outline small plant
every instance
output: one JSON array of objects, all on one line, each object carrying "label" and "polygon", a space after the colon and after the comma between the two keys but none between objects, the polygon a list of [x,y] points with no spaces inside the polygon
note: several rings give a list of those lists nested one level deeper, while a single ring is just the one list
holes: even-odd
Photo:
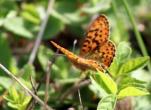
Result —
[{"label": "small plant", "polygon": [[[133,59],[129,58],[131,53],[131,49],[123,42],[124,43],[120,43],[117,49],[116,57],[113,62],[108,71],[109,71],[110,75],[106,74],[103,73],[99,71],[96,73],[93,72],[90,76],[91,82],[92,80],[92,84],[90,87],[93,85],[93,89],[98,95],[98,96],[102,98],[99,103],[97,109],[98,110],[114,110],[117,100],[123,99],[124,98],[128,96],[137,96],[148,95],[149,93],[146,88],[145,86],[145,82],[137,79],[131,76],[131,73],[136,70],[142,67],[148,63],[149,59],[149,57],[138,57]],[[94,88],[95,86],[95,90]],[[96,91],[97,89],[97,93]]]},{"label": "small plant", "polygon": [[7,102],[9,107],[13,108],[17,110],[26,110],[26,107],[31,99],[31,96],[27,95],[24,91],[20,91],[13,87],[9,89],[9,93],[6,97],[5,95],[5,99],[9,102]]}]

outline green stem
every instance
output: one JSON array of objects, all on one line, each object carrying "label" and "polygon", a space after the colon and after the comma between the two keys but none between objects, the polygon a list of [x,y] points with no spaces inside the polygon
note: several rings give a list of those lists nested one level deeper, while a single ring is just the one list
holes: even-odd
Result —
[{"label": "green stem", "polygon": [[[128,15],[134,29],[134,32],[139,46],[143,55],[145,56],[149,56],[146,49],[145,45],[139,32],[137,28],[137,26],[132,13],[132,10],[130,10],[129,6],[126,0],[122,0],[124,6]],[[148,66],[148,70],[150,71],[151,74],[151,68],[150,61],[147,66]]]}]

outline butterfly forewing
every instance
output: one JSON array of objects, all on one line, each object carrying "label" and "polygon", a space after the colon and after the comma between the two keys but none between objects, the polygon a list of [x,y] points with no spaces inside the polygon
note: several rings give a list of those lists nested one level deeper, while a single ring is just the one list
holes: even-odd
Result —
[{"label": "butterfly forewing", "polygon": [[109,34],[109,24],[107,18],[103,15],[101,15],[95,19],[91,24],[88,29],[87,34],[86,32],[86,37],[83,43],[82,47],[80,51],[80,56],[85,57],[89,56],[90,53],[94,53],[93,52],[97,47],[102,45],[106,42],[107,42]]}]

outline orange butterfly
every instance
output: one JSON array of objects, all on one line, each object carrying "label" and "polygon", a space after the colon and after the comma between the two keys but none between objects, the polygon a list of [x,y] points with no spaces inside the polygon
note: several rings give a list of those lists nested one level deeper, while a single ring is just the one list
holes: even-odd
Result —
[{"label": "orange butterfly", "polygon": [[112,62],[115,55],[115,45],[108,39],[109,37],[109,23],[106,17],[107,16],[101,15],[95,19],[91,24],[88,29],[87,34],[86,32],[86,37],[83,43],[82,47],[80,51],[80,55],[78,56],[64,48],[55,43],[56,42],[51,41],[51,43],[63,53],[67,56],[67,57],[74,65],[82,70],[90,69],[95,70],[99,70],[103,72],[104,72],[104,70],[108,68]]}]

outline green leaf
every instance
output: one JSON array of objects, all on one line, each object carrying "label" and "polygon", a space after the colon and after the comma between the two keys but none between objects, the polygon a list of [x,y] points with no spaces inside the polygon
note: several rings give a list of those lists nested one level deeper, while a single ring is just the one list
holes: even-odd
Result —
[{"label": "green leaf", "polygon": [[[50,60],[53,56],[53,54],[52,50],[49,49],[42,45],[41,45],[38,52],[38,59],[44,71],[45,69],[46,71],[46,67],[47,69],[49,58]],[[51,46],[51,43],[50,44]]]},{"label": "green leaf", "polygon": [[121,90],[120,91],[118,95],[118,99],[119,99],[129,96],[138,96],[149,95],[149,93],[146,89],[138,88],[130,86],[131,87],[127,87]]},{"label": "green leaf", "polygon": [[124,88],[132,86],[135,87],[140,88],[144,88],[145,89],[146,88],[145,83],[146,85],[146,82],[139,80],[128,75],[127,76],[123,76],[123,79],[121,76],[121,81],[119,83],[118,87],[119,91]]},{"label": "green leaf", "polygon": [[140,57],[133,59],[128,60],[128,61],[121,66],[119,73],[120,75],[124,75],[123,74],[131,72],[145,65],[146,63],[147,65],[147,61],[148,62],[150,58],[147,56],[143,57]]},{"label": "green leaf", "polygon": [[7,17],[9,18],[5,19],[4,24],[3,23],[4,28],[20,36],[22,36],[28,38],[33,38],[33,37],[32,33],[25,28],[23,19],[19,17]]},{"label": "green leaf", "polygon": [[22,78],[27,81],[30,81],[30,77],[32,76],[32,78],[35,78],[35,71],[34,66],[30,64],[26,64],[21,71],[23,73]]},{"label": "green leaf", "polygon": [[17,10],[17,6],[16,2],[15,2],[12,0],[0,0],[0,8],[1,12],[0,13],[0,17],[4,17],[12,10]]},{"label": "green leaf", "polygon": [[35,24],[39,24],[40,22],[40,18],[37,11],[36,6],[33,4],[23,4],[23,11],[21,11],[21,14],[23,18]]},{"label": "green leaf", "polygon": [[102,98],[100,102],[98,103],[97,110],[114,110],[116,103],[117,100],[115,99],[117,99],[116,96],[112,95],[108,95],[108,96]]},{"label": "green leaf", "polygon": [[112,60],[114,61],[110,64],[112,65],[108,68],[108,70],[111,74],[113,78],[116,78],[117,75],[120,67],[119,62],[115,61],[117,60]]},{"label": "green leaf", "polygon": [[31,98],[32,97],[28,96],[27,95],[24,91],[20,91],[15,88],[16,87],[11,87],[9,90],[9,94],[6,96],[3,97],[8,101],[7,103],[9,107],[19,110],[26,110],[26,106],[27,106]]},{"label": "green leaf", "polygon": [[118,63],[119,61],[119,65],[120,64],[124,62],[127,61],[128,57],[129,58],[132,51],[128,43],[126,42],[123,42],[119,43],[119,44],[117,48],[116,55],[116,59]]},{"label": "green leaf", "polygon": [[111,65],[108,70],[109,70],[109,71],[114,78],[116,78],[119,72],[121,65],[127,61],[131,53],[131,49],[128,43],[126,42],[123,42],[119,43],[119,44],[117,48],[115,57],[112,63],[111,64]]},{"label": "green leaf", "polygon": [[50,16],[48,20],[48,22],[44,32],[44,36],[43,34],[44,37],[42,38],[47,39],[54,37],[56,36],[54,35],[57,35],[60,31],[64,29],[64,23],[60,20],[53,16]]},{"label": "green leaf", "polygon": [[84,6],[81,10],[81,11],[85,13],[92,14],[97,13],[101,11],[104,11],[110,8],[110,6],[111,0],[100,0],[102,1],[98,0],[100,1],[95,2],[95,4],[93,3],[92,5],[90,4]]},{"label": "green leaf", "polygon": [[63,14],[56,11],[57,10],[52,10],[52,14],[51,15],[60,20],[64,23],[66,24],[70,24],[71,20],[70,22],[64,15],[61,15]]},{"label": "green leaf", "polygon": [[[98,73],[92,75],[91,78],[92,79],[93,77],[93,81],[97,82],[95,83],[99,85],[100,88],[105,89],[103,90],[107,92],[105,93],[112,94],[116,94],[117,92],[117,85],[116,84],[108,74],[105,74],[99,71]],[[97,87],[99,87],[97,85],[93,85]]]},{"label": "green leaf", "polygon": [[[17,73],[17,71],[16,60],[14,60],[12,55],[11,52],[11,51],[8,44],[8,40],[5,35],[4,35],[0,33],[0,53],[1,51],[0,58],[0,63],[2,64],[7,68],[13,73]],[[0,74],[1,76],[5,76],[5,74],[0,68]]]},{"label": "green leaf", "polygon": [[97,96],[101,98],[102,97],[104,97],[108,95],[108,94],[105,89],[101,87],[99,83],[97,83],[97,81],[91,76],[90,75],[91,83],[92,83],[89,87]]}]

